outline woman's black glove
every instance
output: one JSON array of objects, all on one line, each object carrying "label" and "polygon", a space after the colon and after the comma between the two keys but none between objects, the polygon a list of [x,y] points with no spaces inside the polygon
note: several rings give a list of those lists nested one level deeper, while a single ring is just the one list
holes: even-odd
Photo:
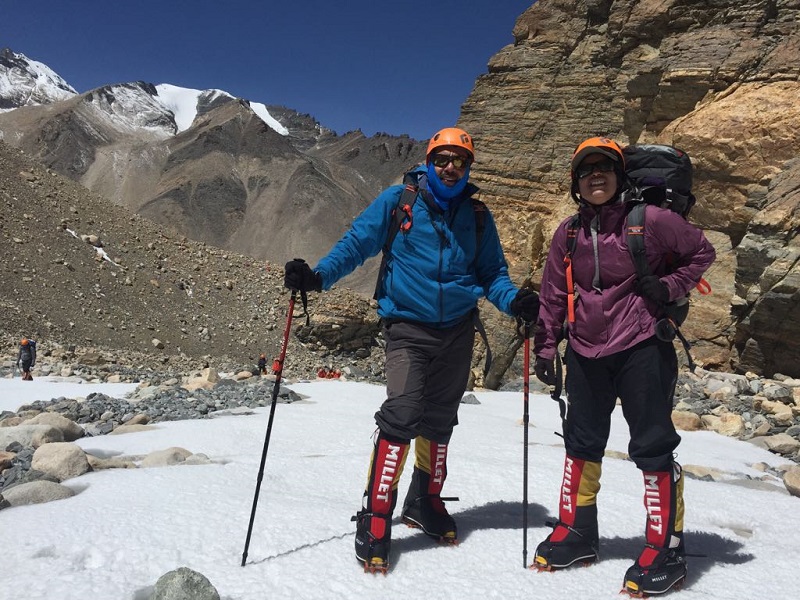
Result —
[{"label": "woman's black glove", "polygon": [[664,305],[669,302],[669,289],[656,275],[648,275],[639,279],[636,286],[636,290],[637,294],[648,299],[657,304]]},{"label": "woman's black glove", "polygon": [[543,383],[549,386],[556,385],[556,381],[554,359],[548,359],[537,356],[535,360],[534,371],[537,378]]},{"label": "woman's black glove", "polygon": [[521,288],[517,293],[515,297],[512,301],[510,307],[512,314],[523,321],[529,323],[535,323],[538,318],[539,307],[540,303],[538,294],[534,291],[528,288]]},{"label": "woman's black glove", "polygon": [[322,289],[322,279],[321,275],[312,271],[308,264],[302,259],[295,258],[291,261],[287,262],[285,266],[285,271],[284,284],[286,288],[303,292],[314,291],[319,293]]}]

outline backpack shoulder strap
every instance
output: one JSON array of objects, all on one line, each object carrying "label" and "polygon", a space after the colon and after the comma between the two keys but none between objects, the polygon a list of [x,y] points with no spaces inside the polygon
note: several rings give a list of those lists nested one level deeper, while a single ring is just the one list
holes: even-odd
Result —
[{"label": "backpack shoulder strap", "polygon": [[413,205],[416,201],[419,190],[418,178],[416,173],[411,171],[404,174],[403,182],[404,188],[395,207],[392,211],[392,216],[387,233],[387,237],[382,250],[382,257],[373,298],[377,300],[385,275],[387,263],[387,258],[397,234],[402,230],[405,235],[411,228],[413,223],[412,218]]},{"label": "backpack shoulder strap", "polygon": [[476,231],[476,250],[480,249],[486,225],[486,214],[488,210],[487,206],[481,201],[474,198],[471,198],[472,207],[475,215]]},{"label": "backpack shoulder strap", "polygon": [[[625,228],[626,242],[639,279],[651,274],[646,258],[644,239],[645,225],[645,202],[634,202],[627,216],[627,224]],[[676,335],[681,342],[685,352],[689,368],[693,373],[696,367],[691,355],[691,346],[680,330],[680,326],[688,314],[689,306],[685,303],[670,302],[664,308],[664,317],[656,325],[656,335],[663,340],[669,339],[670,331],[673,339]],[[662,334],[658,333],[660,324],[666,327],[667,331],[662,330]]]},{"label": "backpack shoulder strap", "polygon": [[637,273],[637,278],[640,279],[651,274],[649,266],[647,262],[644,240],[645,224],[645,203],[641,202],[632,202],[632,206],[627,216],[627,222],[625,230],[626,243]]},{"label": "backpack shoulder strap", "polygon": [[404,188],[392,213],[392,219],[387,234],[387,238],[383,248],[384,255],[389,251],[398,232],[402,231],[406,233],[411,229],[412,223],[412,210],[419,191],[419,186],[417,176],[413,172],[409,172],[404,175],[403,183]]},{"label": "backpack shoulder strap", "polygon": [[574,253],[576,248],[578,232],[580,228],[580,214],[574,214],[567,225],[567,254],[571,257]]},{"label": "backpack shoulder strap", "polygon": [[[475,260],[477,262],[486,226],[486,216],[489,208],[482,201],[470,196],[471,205],[475,216],[476,253]],[[473,313],[473,324],[476,331],[480,336],[485,346],[486,350],[483,372],[484,378],[488,376],[493,360],[490,344],[477,307]]]},{"label": "backpack shoulder strap", "polygon": [[567,318],[569,323],[575,323],[575,304],[576,294],[574,284],[572,265],[572,258],[577,245],[577,236],[580,229],[580,214],[578,213],[571,218],[567,225],[567,250],[564,259],[566,283],[567,287],[567,309],[568,307]]}]

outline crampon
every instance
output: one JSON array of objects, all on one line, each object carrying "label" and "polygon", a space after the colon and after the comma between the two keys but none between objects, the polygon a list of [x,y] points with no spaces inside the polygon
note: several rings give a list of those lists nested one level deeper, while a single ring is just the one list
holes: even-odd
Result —
[{"label": "crampon", "polygon": [[460,544],[455,531],[448,531],[441,535],[427,530],[425,528],[422,524],[404,515],[402,518],[402,522],[412,529],[420,529],[427,535],[433,539],[438,543],[445,545],[452,545],[454,546]]},{"label": "crampon", "polygon": [[369,561],[362,561],[365,573],[379,574],[386,575],[388,571],[389,567],[389,563],[383,560],[378,557],[374,557]]},{"label": "crampon", "polygon": [[[555,566],[544,558],[540,556],[536,556],[533,563],[527,568],[540,572],[551,572],[564,569],[564,567]],[[587,558],[583,560],[577,560],[569,565],[570,568],[579,567],[587,567],[593,565],[597,559],[596,557]]]},{"label": "crampon", "polygon": [[663,592],[648,592],[639,588],[639,586],[633,582],[626,581],[622,590],[619,591],[620,595],[625,595],[632,598],[648,598],[652,596],[661,595],[667,591],[674,590],[676,591],[681,590],[685,582],[685,577],[676,582],[669,588]]},{"label": "crampon", "polygon": [[[530,569],[547,572],[580,566],[589,566],[597,561],[599,545],[596,526],[580,529],[575,528],[560,522],[547,522],[555,528],[552,533],[537,547]],[[554,541],[555,535],[559,535],[558,541]]]},{"label": "crampon", "polygon": [[659,548],[649,545],[644,552],[649,550],[657,552],[655,559],[648,567],[642,567],[639,560],[629,568],[625,576],[621,593],[633,598],[644,598],[664,594],[672,590],[677,590],[682,588],[685,582],[687,574],[685,555],[682,548]]}]

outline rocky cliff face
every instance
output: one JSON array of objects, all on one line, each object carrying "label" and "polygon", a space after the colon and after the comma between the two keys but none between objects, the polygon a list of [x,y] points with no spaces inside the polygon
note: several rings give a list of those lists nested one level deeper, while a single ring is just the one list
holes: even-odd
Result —
[{"label": "rocky cliff face", "polygon": [[[695,192],[699,201],[689,219],[705,229],[719,256],[707,275],[715,293],[708,297],[694,297],[691,316],[683,330],[694,343],[694,357],[707,366],[800,376],[800,291],[800,242],[797,236],[800,225],[800,169],[795,158],[800,137],[800,2],[793,0],[691,2],[684,0],[540,0],[519,18],[514,29],[515,42],[496,54],[464,105],[460,124],[476,137],[478,156],[473,175],[498,222],[514,275],[519,279],[530,273],[537,282],[553,229],[576,208],[569,196],[568,163],[575,145],[587,137],[605,133],[623,143],[658,142],[676,145],[689,153],[696,167]],[[508,332],[497,339],[499,347],[514,347]]]}]

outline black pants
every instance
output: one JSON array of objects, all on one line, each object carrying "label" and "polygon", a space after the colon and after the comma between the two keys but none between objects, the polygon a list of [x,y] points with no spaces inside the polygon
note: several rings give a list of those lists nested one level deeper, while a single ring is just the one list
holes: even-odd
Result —
[{"label": "black pants", "polygon": [[568,411],[564,430],[565,446],[568,454],[577,458],[597,462],[602,460],[610,430],[612,412],[616,404],[616,399],[620,397],[622,412],[630,430],[629,455],[640,470],[647,471],[662,471],[671,469],[673,453],[680,441],[671,419],[677,374],[677,358],[673,345],[653,337],[627,350],[602,358],[586,358],[568,348],[566,355]]},{"label": "black pants", "polygon": [[398,439],[411,440],[420,435],[439,444],[447,444],[457,423],[457,411],[468,382],[475,333],[472,319],[467,319],[453,327],[445,329],[430,328],[417,323],[397,322],[385,325],[384,336],[387,341],[385,367],[387,382],[387,398],[374,417],[381,431]]}]

